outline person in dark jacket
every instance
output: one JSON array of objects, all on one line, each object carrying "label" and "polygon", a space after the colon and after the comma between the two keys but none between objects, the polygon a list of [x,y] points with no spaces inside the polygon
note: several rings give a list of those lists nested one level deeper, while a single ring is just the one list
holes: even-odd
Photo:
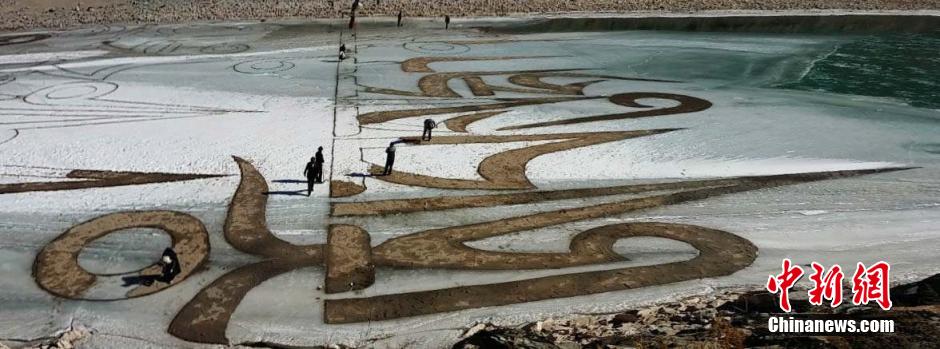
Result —
[{"label": "person in dark jacket", "polygon": [[311,195],[314,185],[316,182],[316,157],[311,157],[309,162],[305,165],[304,175],[307,179],[308,192],[307,194],[308,198]]},{"label": "person in dark jacket", "polygon": [[160,276],[157,280],[166,283],[170,283],[181,271],[179,260],[177,255],[173,249],[168,247],[164,251],[161,260],[162,272]]},{"label": "person in dark jacket", "polygon": [[401,10],[398,12],[397,19],[397,27],[402,27],[402,18],[403,14]]},{"label": "person in dark jacket", "polygon": [[320,146],[317,151],[315,155],[315,160],[313,170],[315,174],[315,179],[316,183],[323,183],[323,165],[325,161],[322,152],[323,148]]},{"label": "person in dark jacket", "polygon": [[436,128],[436,123],[431,119],[426,119],[424,121],[422,138],[420,139],[430,141],[431,137],[432,129]]},{"label": "person in dark jacket", "polygon": [[138,277],[124,277],[125,286],[131,285],[137,283],[147,286],[151,286],[156,281],[158,281],[169,284],[181,271],[180,264],[176,252],[171,248],[166,248],[163,253],[161,259],[158,263],[161,267],[161,275],[145,275]]},{"label": "person in dark jacket", "polygon": [[395,158],[395,144],[393,141],[386,149],[387,156],[384,170],[382,175],[388,175],[391,173]]},{"label": "person in dark jacket", "polygon": [[445,29],[449,29],[449,25],[451,20],[449,16],[450,15],[445,15]]}]

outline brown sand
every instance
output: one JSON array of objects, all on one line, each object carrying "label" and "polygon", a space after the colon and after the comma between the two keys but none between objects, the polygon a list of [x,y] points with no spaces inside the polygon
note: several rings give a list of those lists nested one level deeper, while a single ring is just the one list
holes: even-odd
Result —
[{"label": "brown sand", "polygon": [[[275,18],[335,18],[347,15],[353,2],[345,0],[259,0],[247,1],[225,0],[196,0],[190,1],[168,0],[0,0],[0,30],[19,30],[41,28],[59,29],[98,24],[127,23],[167,23],[197,21]],[[498,1],[486,0],[450,0],[434,1],[412,0],[386,0],[380,1],[364,0],[357,16],[396,16],[400,10],[407,17],[441,17],[446,14],[452,17],[479,16],[503,16],[511,14],[563,12],[621,12],[642,11],[683,12],[713,10],[808,10],[831,9],[856,10],[912,10],[940,8],[940,1],[936,0],[669,0],[579,0],[575,1],[559,0]]]},{"label": "brown sand", "polygon": [[[36,281],[42,288],[51,293],[63,297],[77,299],[83,298],[83,293],[95,284],[96,276],[82,268],[78,262],[78,256],[86,244],[116,231],[138,227],[148,227],[162,230],[171,236],[173,248],[178,254],[181,272],[170,284],[157,282],[149,286],[137,286],[126,294],[127,298],[137,297],[159,292],[183,281],[206,262],[209,252],[209,241],[207,229],[200,221],[191,215],[174,211],[137,211],[135,212],[122,212],[105,215],[74,226],[45,246],[37,256],[34,263],[33,272]],[[153,265],[130,274],[154,276],[160,274],[160,266]]]}]

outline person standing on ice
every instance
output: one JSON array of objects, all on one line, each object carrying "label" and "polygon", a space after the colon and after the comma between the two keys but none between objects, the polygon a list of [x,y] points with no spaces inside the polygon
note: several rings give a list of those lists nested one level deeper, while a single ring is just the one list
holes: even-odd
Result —
[{"label": "person standing on ice", "polygon": [[354,0],[351,10],[350,15],[349,30],[353,29],[355,26],[355,22],[356,12],[360,6],[360,1],[358,0]]},{"label": "person standing on ice", "polygon": [[385,149],[387,156],[385,166],[382,175],[388,175],[391,173],[395,158],[395,142],[393,142]]},{"label": "person standing on ice", "polygon": [[450,15],[445,15],[445,30],[448,29],[449,29],[449,25],[451,20],[449,16]]},{"label": "person standing on ice", "polygon": [[397,18],[397,27],[402,27],[402,14],[403,16],[401,9],[398,13]]},{"label": "person standing on ice", "polygon": [[315,155],[315,160],[313,170],[315,174],[315,183],[323,183],[323,165],[325,161],[322,152],[323,148],[320,146],[317,151]]},{"label": "person standing on ice", "polygon": [[310,158],[310,161],[306,165],[304,172],[304,175],[307,179],[308,192],[307,194],[308,198],[311,195],[314,185],[316,182],[316,156]]},{"label": "person standing on ice", "polygon": [[426,136],[426,140],[430,142],[431,138],[432,129],[436,128],[437,124],[431,119],[424,120],[422,139],[424,141]]}]

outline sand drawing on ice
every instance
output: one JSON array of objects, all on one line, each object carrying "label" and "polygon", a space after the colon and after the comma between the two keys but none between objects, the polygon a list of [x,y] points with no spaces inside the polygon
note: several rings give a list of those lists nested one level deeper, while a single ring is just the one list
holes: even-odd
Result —
[{"label": "sand drawing on ice", "polygon": [[[470,247],[468,243],[489,238],[754,190],[902,170],[906,168],[889,168],[785,174],[600,187],[541,190],[526,175],[526,165],[539,156],[595,145],[674,132],[680,129],[659,129],[589,132],[520,134],[470,134],[468,126],[518,107],[574,101],[595,101],[638,110],[501,126],[498,130],[516,130],[700,112],[711,107],[711,102],[692,96],[660,92],[627,92],[604,96],[584,95],[584,88],[605,80],[633,80],[678,83],[671,81],[589,74],[570,69],[475,72],[436,72],[430,65],[437,62],[511,60],[521,57],[479,57],[472,59],[442,56],[411,58],[399,63],[403,73],[424,74],[417,82],[418,91],[362,86],[360,92],[427,99],[464,99],[448,85],[452,79],[465,82],[473,96],[495,96],[497,92],[539,94],[535,97],[496,98],[492,101],[442,107],[374,111],[355,115],[358,126],[381,124],[399,119],[451,114],[442,124],[458,135],[438,136],[427,142],[411,136],[399,139],[415,146],[457,146],[511,142],[540,142],[488,156],[476,168],[481,179],[454,179],[399,171],[367,179],[411,187],[497,191],[483,194],[360,201],[354,197],[369,190],[365,184],[337,178],[330,181],[330,197],[347,199],[331,201],[330,216],[349,220],[365,216],[405,215],[416,212],[492,207],[559,200],[610,197],[623,194],[648,194],[576,207],[524,214],[495,220],[417,231],[393,237],[374,246],[369,232],[354,221],[327,225],[327,243],[298,245],[276,237],[267,224],[268,184],[263,174],[250,162],[235,156],[241,179],[231,198],[222,230],[226,242],[237,250],[260,258],[223,274],[204,287],[179,310],[167,329],[171,335],[192,342],[229,344],[226,332],[233,314],[248,292],[267,280],[299,268],[320,267],[325,269],[324,292],[336,295],[370,287],[384,267],[454,270],[520,270],[559,269],[559,274],[513,281],[361,297],[351,295],[323,300],[323,320],[327,325],[375,321],[616,291],[733,274],[751,264],[757,256],[757,246],[730,232],[694,225],[655,222],[611,224],[592,227],[571,236],[567,252],[502,252]],[[182,275],[172,283],[136,288],[116,300],[136,297],[167,290],[202,269],[210,249],[204,224],[183,211],[133,211],[108,214],[74,226],[44,247],[34,261],[34,278],[43,289],[63,298],[86,299],[89,290],[106,281],[81,268],[76,259],[85,245],[112,232],[135,227],[157,228],[170,234],[182,262]],[[617,241],[635,237],[658,237],[686,243],[698,250],[697,257],[680,262],[579,272],[564,272],[564,268],[612,263],[627,260],[612,248]],[[404,50],[454,55],[469,51],[469,43],[407,43]],[[278,60],[238,63],[233,69],[250,75],[289,70],[294,66]],[[78,172],[94,181],[152,181],[156,177]],[[673,100],[675,106],[658,108],[639,103],[643,99]],[[511,86],[490,84],[482,76],[506,76]],[[549,78],[576,78],[584,81],[560,84],[545,81]],[[379,166],[366,163],[374,174]],[[135,273],[156,272],[149,267]]]}]

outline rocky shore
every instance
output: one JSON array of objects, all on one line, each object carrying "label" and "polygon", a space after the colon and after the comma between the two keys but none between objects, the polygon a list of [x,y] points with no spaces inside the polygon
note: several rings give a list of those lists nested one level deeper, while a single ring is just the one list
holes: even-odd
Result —
[{"label": "rocky shore", "polygon": [[625,311],[617,314],[576,316],[543,320],[514,327],[503,327],[486,324],[476,324],[467,330],[462,340],[454,345],[453,349],[508,348],[565,349],[570,348],[754,348],[935,348],[940,332],[940,274],[927,279],[891,288],[891,296],[894,307],[888,311],[882,311],[877,305],[853,306],[849,300],[835,309],[828,306],[812,306],[806,299],[806,290],[791,290],[790,298],[795,314],[811,314],[859,320],[890,319],[895,320],[895,332],[890,334],[852,335],[837,336],[822,334],[818,335],[776,334],[767,330],[769,316],[778,316],[777,297],[764,290],[728,290],[708,295],[690,297],[674,302]]},{"label": "rocky shore", "polygon": [[[300,18],[332,18],[346,16],[350,8],[351,0],[257,0],[247,1],[225,0],[85,0],[81,1],[61,0],[0,0],[0,30],[11,31],[38,29],[62,29],[101,24],[169,23],[199,21]],[[715,10],[758,10],[762,11],[785,10],[893,10],[907,11],[940,9],[940,0],[545,0],[506,1],[490,0],[442,0],[436,1],[402,0],[364,0],[359,16],[395,16],[401,10],[407,17],[437,17],[447,14],[453,17],[478,16],[501,16],[536,13],[585,12],[624,12],[647,11],[684,13]]]}]

